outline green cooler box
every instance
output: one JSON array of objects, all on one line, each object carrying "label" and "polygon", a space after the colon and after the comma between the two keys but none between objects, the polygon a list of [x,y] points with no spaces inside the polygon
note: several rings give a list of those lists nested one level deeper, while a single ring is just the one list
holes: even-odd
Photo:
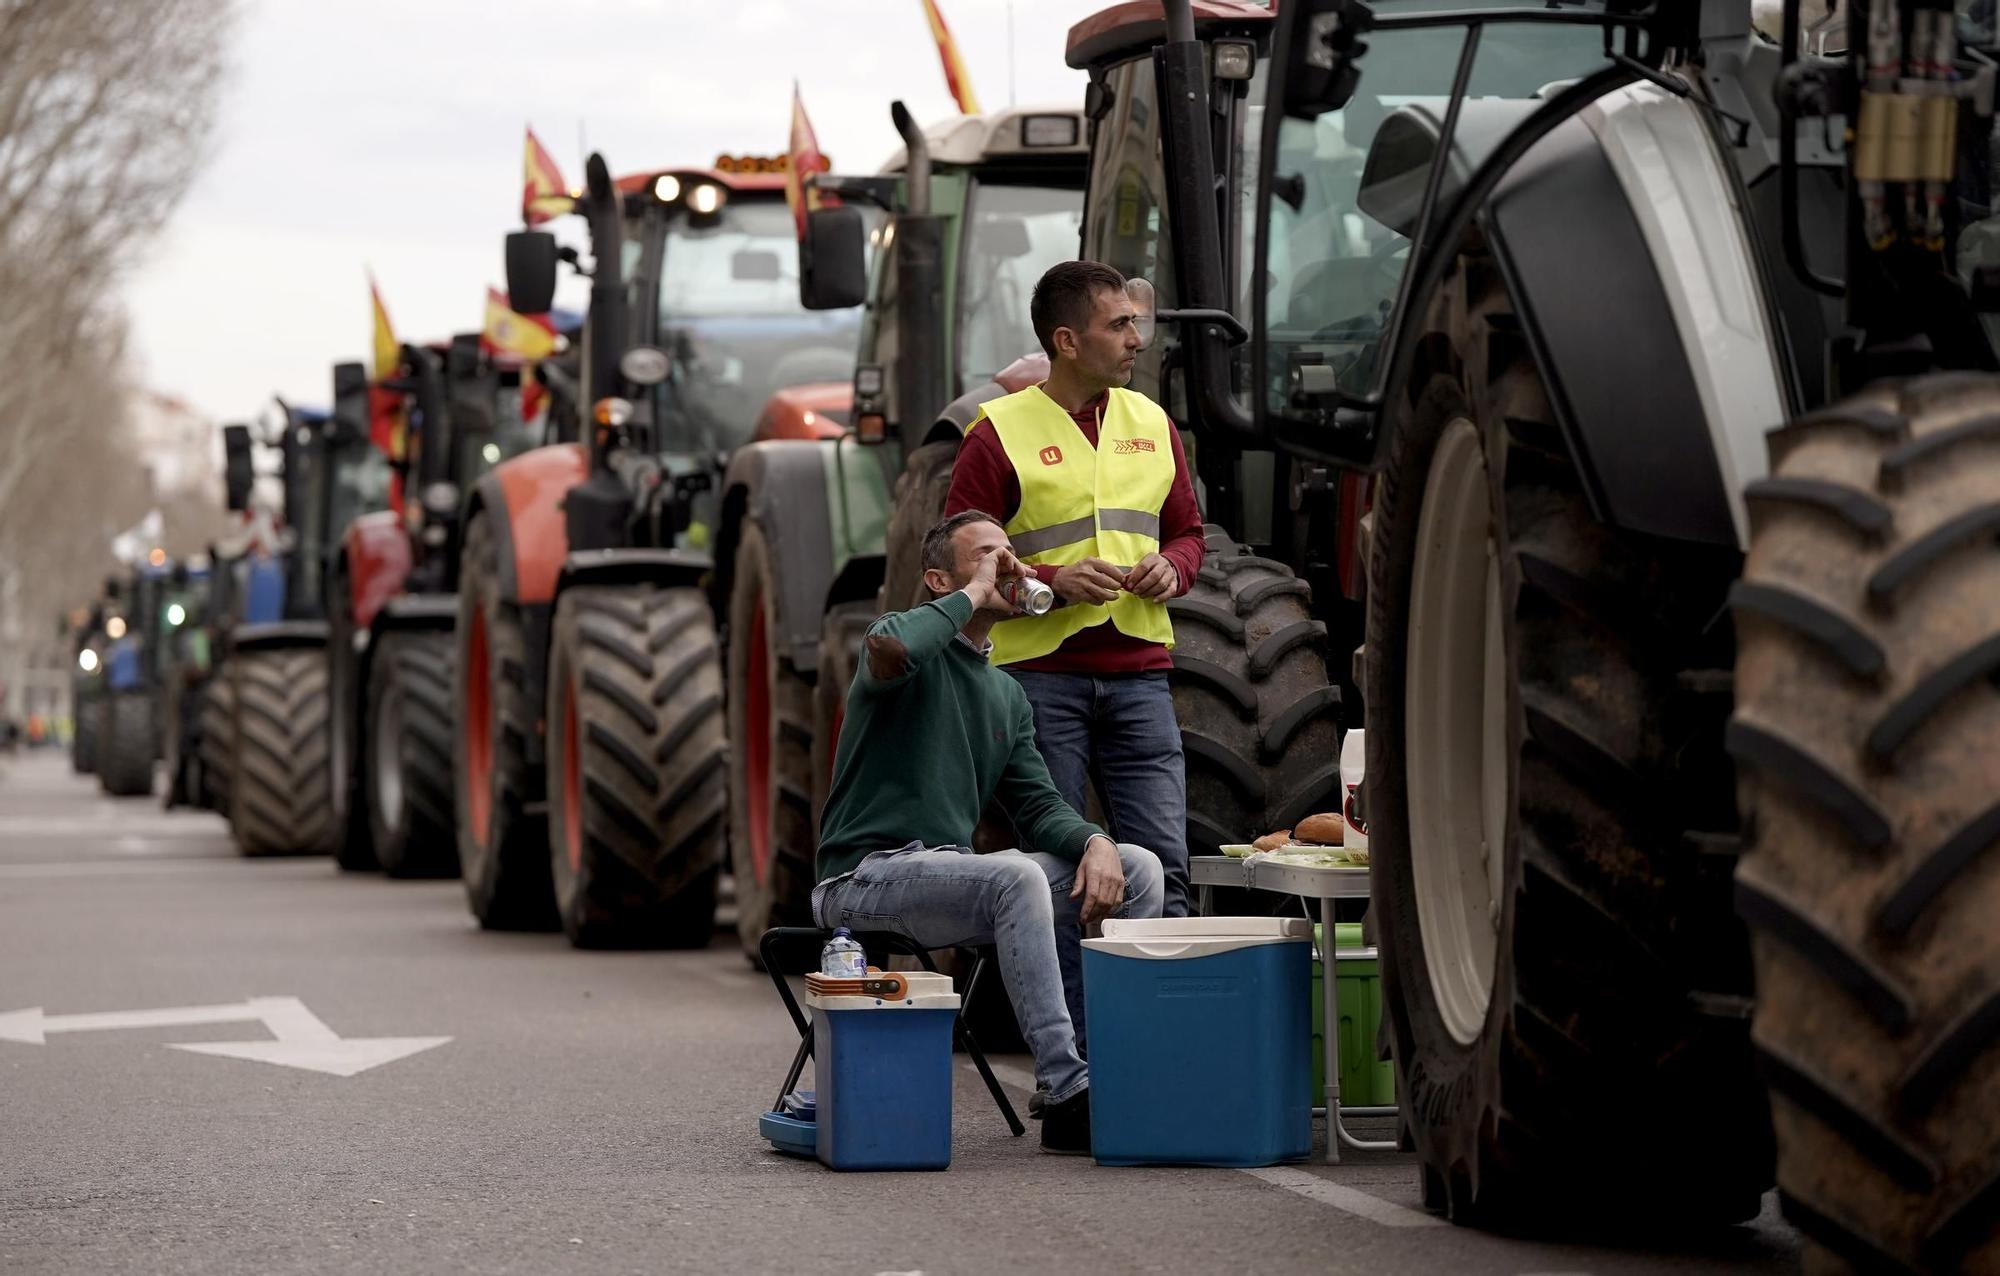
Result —
[{"label": "green cooler box", "polygon": [[[1390,1106],[1395,1103],[1393,1062],[1376,1059],[1376,1044],[1381,1015],[1381,989],[1376,949],[1363,947],[1361,923],[1336,923],[1336,969],[1339,1024],[1337,1041],[1342,1107]],[[1315,953],[1312,972],[1312,1101],[1315,1107],[1325,1104],[1324,1055],[1325,1020],[1321,926],[1314,925]]]}]

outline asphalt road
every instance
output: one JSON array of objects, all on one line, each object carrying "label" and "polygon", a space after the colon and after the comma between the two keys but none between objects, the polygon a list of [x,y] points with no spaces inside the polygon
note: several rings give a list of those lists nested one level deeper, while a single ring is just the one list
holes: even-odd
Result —
[{"label": "asphalt road", "polygon": [[[104,797],[54,752],[0,759],[0,1272],[649,1272],[982,1273],[986,1272],[1643,1273],[1797,1270],[1798,1240],[1769,1207],[1755,1224],[1642,1250],[1500,1238],[1446,1225],[1422,1212],[1412,1157],[1353,1153],[1347,1163],[1256,1171],[1100,1168],[1011,1138],[968,1067],[960,1066],[952,1168],[943,1174],[841,1175],[772,1153],[754,1131],[796,1043],[776,998],[724,933],[701,953],[584,954],[554,936],[484,934],[469,920],[457,882],[405,883],[339,873],[327,860],[238,860],[220,819]],[[202,1007],[219,1022],[146,1024],[106,1013]],[[1010,1083],[1029,1080],[1028,1059],[1001,1061]],[[404,1054],[347,1076],[372,1051]],[[216,1054],[168,1047],[223,1042]]]}]

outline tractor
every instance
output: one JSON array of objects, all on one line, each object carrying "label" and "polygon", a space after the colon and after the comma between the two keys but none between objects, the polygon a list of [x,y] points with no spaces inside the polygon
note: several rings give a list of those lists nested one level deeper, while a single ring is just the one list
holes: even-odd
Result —
[{"label": "tractor", "polygon": [[105,692],[105,656],[111,642],[104,626],[114,605],[112,600],[116,587],[115,578],[108,578],[98,598],[81,611],[71,629],[75,660],[71,678],[70,712],[72,721],[70,749],[72,768],[77,775],[94,775],[97,768],[98,705]]},{"label": "tractor", "polygon": [[[456,790],[461,870],[473,914],[488,928],[559,925],[576,946],[701,946],[710,942],[728,843],[728,746],[714,576],[722,474],[776,389],[836,379],[853,366],[854,317],[806,313],[784,265],[795,240],[779,160],[723,156],[711,167],[656,170],[614,180],[602,156],[591,156],[577,208],[589,231],[591,295],[577,376],[540,366],[557,409],[582,423],[585,439],[537,448],[504,462],[474,485],[465,530],[458,618]],[[518,313],[545,313],[552,301],[559,260],[581,261],[545,231],[510,234],[507,255],[510,306]]]},{"label": "tractor", "polygon": [[173,573],[162,552],[154,548],[151,558],[135,563],[115,585],[116,610],[105,618],[105,632],[110,641],[102,659],[104,685],[95,707],[95,769],[104,792],[113,796],[143,796],[152,793],[155,763],[161,756],[163,665],[183,611],[181,602],[168,596]]},{"label": "tractor", "polygon": [[160,748],[167,779],[162,803],[168,810],[180,805],[216,808],[216,780],[206,775],[201,735],[203,710],[214,669],[212,635],[209,625],[209,608],[215,597],[211,559],[203,555],[172,564],[163,599],[163,623],[158,654]]},{"label": "tractor", "polygon": [[[370,438],[366,415],[306,409],[279,402],[282,516],[254,508],[241,552],[221,555],[230,574],[230,610],[223,631],[221,669],[205,701],[215,730],[202,729],[229,758],[223,772],[232,831],[243,854],[332,853],[340,847],[344,831],[337,803],[327,658],[326,577],[333,535],[353,517],[388,500],[389,460]],[[242,469],[252,444],[248,427],[229,427],[224,434],[233,469]],[[359,371],[359,365],[339,365],[335,370],[336,402],[347,408],[355,396],[339,394]]]},{"label": "tractor", "polygon": [[[1684,1227],[1749,1218],[1772,1180],[1819,1262],[1898,1271],[1987,1270],[2000,1264],[1994,1193],[2000,984],[1988,920],[2000,902],[1994,847],[2000,606],[1990,534],[2000,502],[1992,125],[1996,31],[1983,7],[1862,0],[1808,26],[1797,0],[1761,29],[1747,0],[1435,4],[1307,0],[1279,7],[1233,154],[1218,132],[1221,71],[1241,64],[1175,0],[1147,70],[1161,132],[1179,333],[1192,377],[1296,474],[1294,512],[1345,518],[1314,466],[1371,476],[1371,507],[1354,528],[1365,570],[1363,638],[1342,726],[1367,726],[1366,786],[1388,1049],[1427,1202],[1457,1221],[1516,1228],[1551,1216]],[[1241,166],[1248,224],[1226,236],[1217,161]]]},{"label": "tractor", "polygon": [[376,388],[398,396],[406,427],[405,455],[397,465],[404,497],[401,510],[385,508],[358,514],[339,531],[330,580],[329,647],[337,792],[345,828],[335,857],[344,869],[380,868],[392,877],[449,876],[458,872],[452,781],[452,698],[458,577],[465,495],[482,474],[535,442],[521,416],[521,371],[482,351],[480,333],[465,333],[440,346],[402,345],[398,367]]},{"label": "tractor", "polygon": [[[950,119],[922,129],[898,101],[891,115],[906,145],[876,177],[814,177],[843,204],[811,211],[799,249],[801,300],[816,312],[861,305],[860,346],[848,394],[828,386],[802,411],[786,397],[772,404],[773,422],[817,415],[819,430],[768,431],[735,455],[724,481],[717,600],[728,616],[727,698],[738,763],[731,768],[731,855],[741,944],[753,956],[765,928],[807,920],[819,807],[824,803],[842,701],[866,624],[914,589],[918,542],[929,523],[892,507],[892,491],[915,494],[937,517],[960,432],[1035,346],[1027,299],[1041,272],[1074,254],[1085,173],[1081,115],[1073,108],[1022,108]],[[880,211],[880,224],[869,228],[863,207]],[[882,245],[869,268],[869,239]]]}]

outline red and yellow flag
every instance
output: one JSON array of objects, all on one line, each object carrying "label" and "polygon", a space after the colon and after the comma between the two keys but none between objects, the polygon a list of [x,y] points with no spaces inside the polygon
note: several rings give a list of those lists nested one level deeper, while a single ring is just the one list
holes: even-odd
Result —
[{"label": "red and yellow flag", "polygon": [[544,316],[521,315],[510,309],[508,296],[497,288],[488,287],[481,341],[482,347],[490,353],[514,356],[526,363],[545,358],[554,353],[556,336],[553,323]]},{"label": "red and yellow flag", "polygon": [[821,150],[803,105],[801,92],[795,79],[788,147],[788,163],[786,173],[786,198],[795,220],[798,239],[804,239],[808,211],[838,203],[835,199],[807,186],[806,181],[811,174],[830,172],[830,162]]},{"label": "red and yellow flag", "polygon": [[934,39],[937,45],[947,85],[962,114],[979,114],[981,110],[962,57],[939,8],[938,0],[921,0]]},{"label": "red and yellow flag", "polygon": [[393,459],[402,459],[404,444],[404,402],[401,393],[384,388],[380,383],[397,374],[400,368],[400,345],[395,335],[385,306],[371,272],[369,276],[373,329],[373,384],[370,388],[370,434],[372,443]]},{"label": "red and yellow flag", "polygon": [[575,203],[553,158],[533,133],[532,128],[528,128],[525,135],[524,154],[524,186],[522,198],[522,214],[527,226],[537,225],[572,211]]}]

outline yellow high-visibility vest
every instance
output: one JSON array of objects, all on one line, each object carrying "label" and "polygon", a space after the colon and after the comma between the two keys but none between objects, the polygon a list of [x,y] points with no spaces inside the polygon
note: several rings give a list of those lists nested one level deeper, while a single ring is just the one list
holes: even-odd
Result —
[{"label": "yellow high-visibility vest", "polygon": [[[1063,566],[1096,556],[1124,570],[1160,548],[1160,512],[1176,476],[1170,420],[1159,406],[1138,392],[1112,388],[1100,418],[1097,446],[1093,448],[1068,413],[1036,386],[988,402],[982,407],[1014,469],[1022,492],[1018,509],[1003,526],[1023,564]],[[1039,617],[1017,617],[998,622],[991,631],[993,664],[1003,665],[1047,656],[1076,632],[1108,621],[1131,637],[1172,647],[1174,634],[1165,604],[1123,592],[1108,604],[1066,603]]]}]

